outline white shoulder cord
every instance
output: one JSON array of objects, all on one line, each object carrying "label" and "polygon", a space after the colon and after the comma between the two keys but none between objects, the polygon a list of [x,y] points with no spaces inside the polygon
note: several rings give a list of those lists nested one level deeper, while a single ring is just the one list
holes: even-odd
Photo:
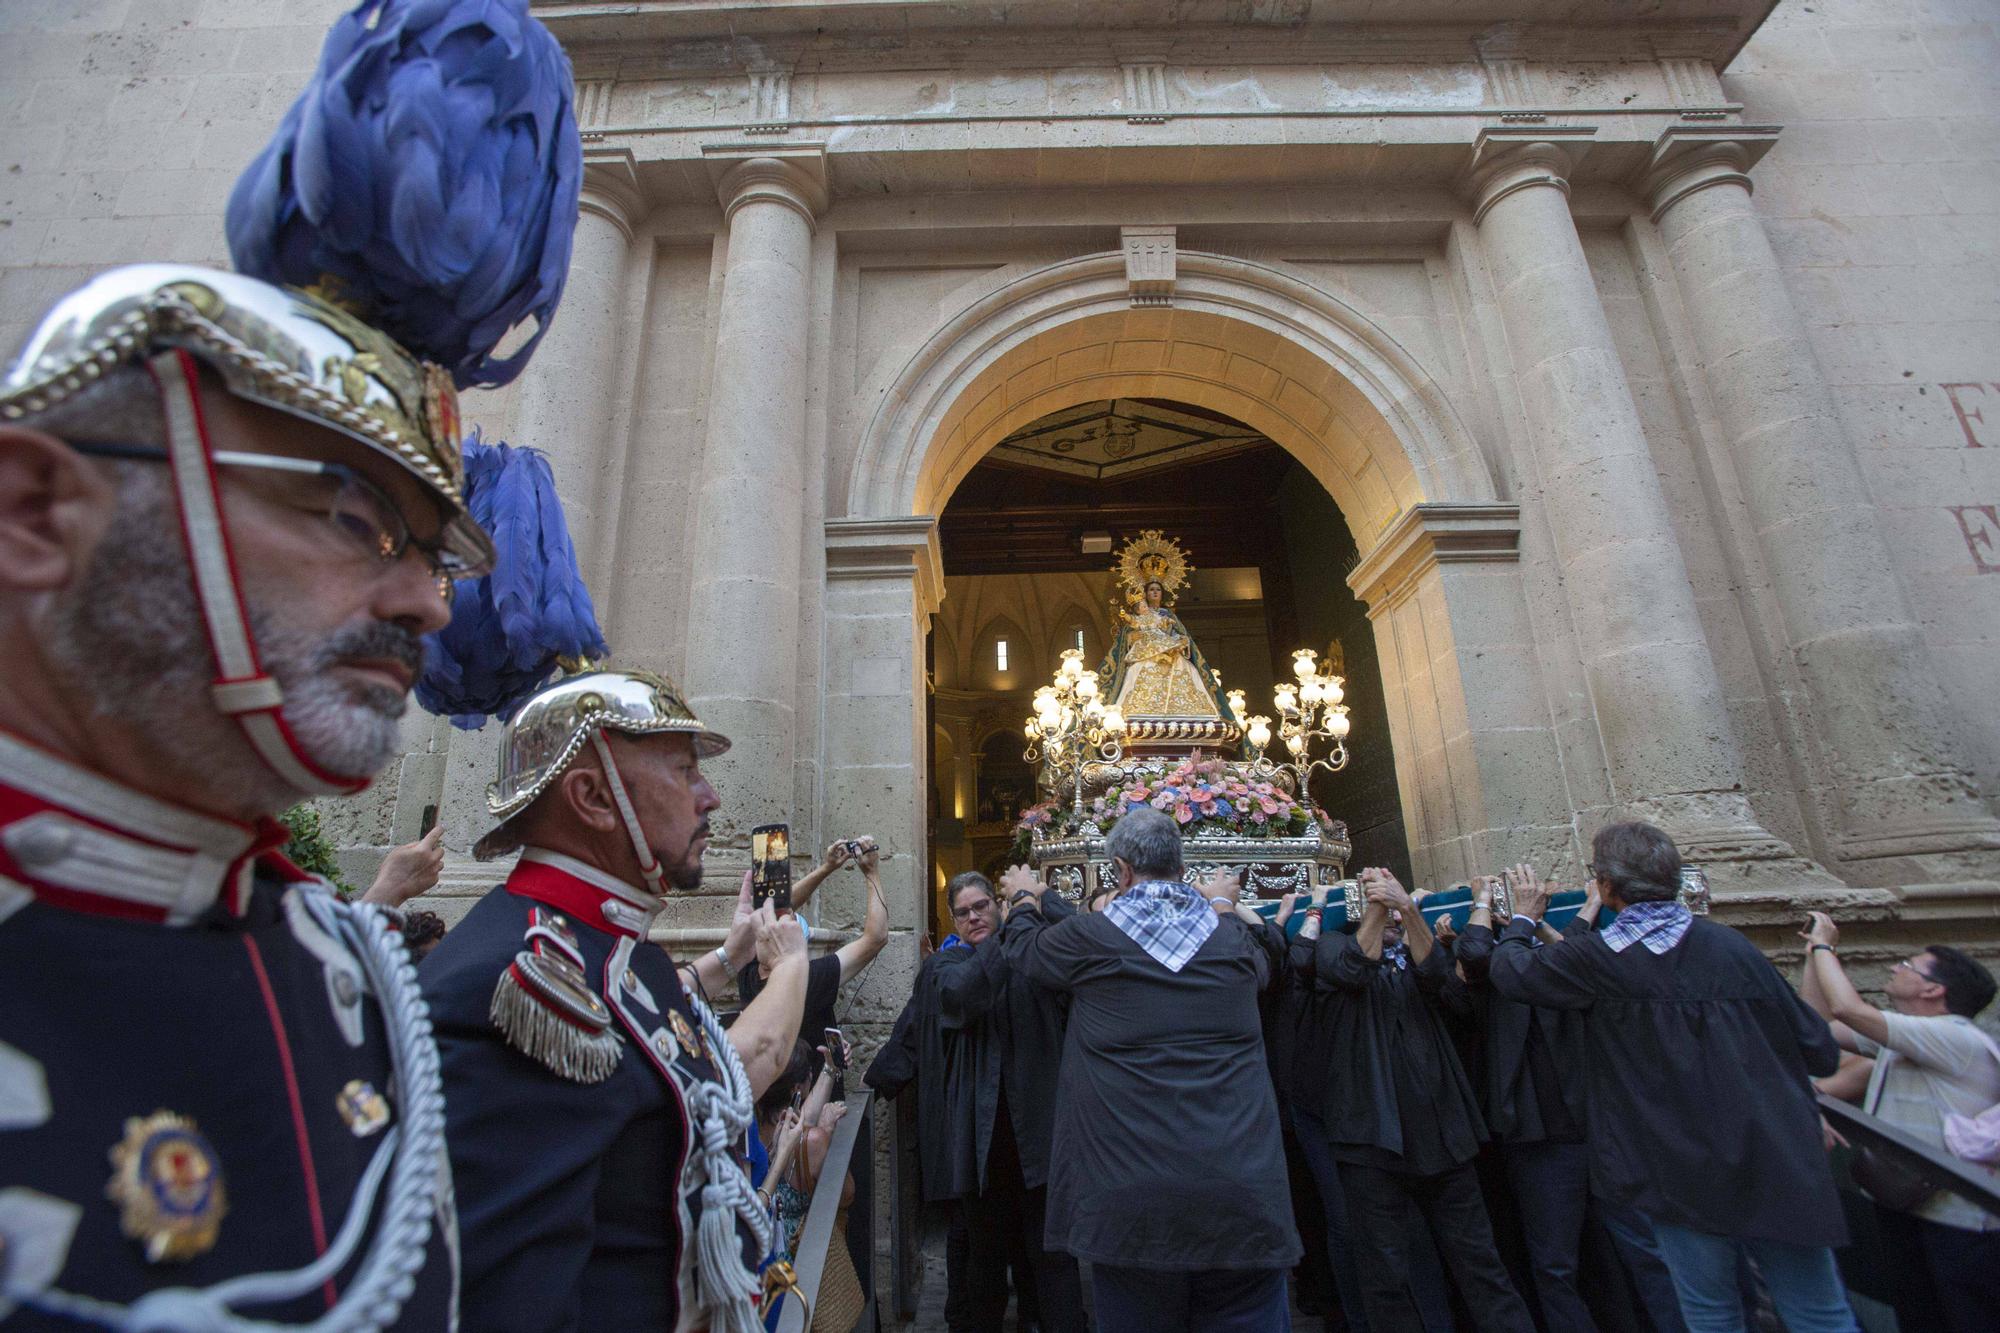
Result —
[{"label": "white shoulder cord", "polygon": [[[361,961],[380,998],[393,1074],[402,1102],[402,1122],[388,1131],[365,1171],[340,1230],[327,1250],[311,1264],[291,1272],[243,1275],[204,1289],[172,1288],[149,1293],[128,1307],[55,1290],[7,1293],[24,1306],[129,1333],[271,1333],[276,1330],[308,1330],[312,1333],[378,1333],[395,1325],[424,1261],[443,1181],[450,1179],[444,1167],[444,1107],[440,1068],[429,1017],[408,953],[381,908],[341,903],[322,889],[300,887],[324,927],[337,934]],[[389,1194],[374,1241],[352,1283],[333,1309],[309,1324],[283,1324],[239,1317],[229,1307],[286,1302],[323,1285],[349,1263],[365,1232],[386,1174]]]},{"label": "white shoulder cord", "polygon": [[758,1254],[770,1253],[773,1225],[731,1149],[746,1136],[754,1117],[754,1100],[741,1059],[711,1008],[691,994],[688,999],[699,1019],[722,1081],[690,1080],[684,1091],[692,1149],[699,1155],[702,1172],[702,1207],[696,1253],[698,1297],[715,1316],[717,1333],[761,1333],[762,1326],[753,1302],[761,1287],[757,1274],[745,1267],[736,1223],[740,1220],[750,1228]]}]

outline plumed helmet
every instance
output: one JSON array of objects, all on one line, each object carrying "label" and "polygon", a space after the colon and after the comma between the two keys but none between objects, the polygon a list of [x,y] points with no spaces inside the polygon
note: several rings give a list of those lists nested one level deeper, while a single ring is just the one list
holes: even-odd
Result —
[{"label": "plumed helmet", "polygon": [[438,503],[443,517],[442,556],[453,575],[483,574],[493,563],[493,545],[466,510],[457,393],[449,376],[350,314],[303,292],[281,289],[251,277],[188,265],[143,264],[110,269],[62,299],[38,325],[0,381],[0,421],[18,420],[54,408],[121,366],[138,364],[162,349],[183,349],[216,371],[232,393],[341,433],[394,460],[416,477]]},{"label": "plumed helmet", "polygon": [[501,733],[497,778],[487,789],[487,809],[503,822],[526,807],[561,776],[596,732],[613,731],[628,735],[684,734],[692,737],[697,755],[706,759],[729,749],[729,740],[704,726],[695,716],[678,687],[666,677],[641,669],[600,669],[569,676],[543,688],[523,703]]}]

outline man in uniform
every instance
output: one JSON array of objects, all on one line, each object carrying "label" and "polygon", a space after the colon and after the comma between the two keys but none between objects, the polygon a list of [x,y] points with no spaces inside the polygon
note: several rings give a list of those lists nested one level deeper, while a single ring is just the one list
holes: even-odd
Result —
[{"label": "man in uniform", "polygon": [[[446,1087],[451,1158],[460,1200],[467,1326],[524,1332],[598,1329],[755,1331],[758,1260],[770,1249],[770,1227],[740,1160],[757,1095],[790,1060],[806,993],[807,955],[796,919],[757,912],[755,954],[770,970],[763,990],[726,1034],[706,1004],[686,991],[672,959],[646,937],[669,889],[698,889],[710,815],[720,804],[699,765],[729,743],[699,723],[674,685],[649,672],[599,670],[562,679],[532,695],[504,730],[488,810],[503,822],[476,847],[482,857],[522,851],[504,886],[487,894],[424,962],[421,976],[435,1019]],[[711,994],[749,957],[737,936],[691,965]]]},{"label": "man in uniform", "polygon": [[[287,835],[273,815],[304,798],[359,791],[392,755],[424,635],[446,623],[451,578],[484,570],[493,548],[463,507],[455,381],[499,383],[515,368],[486,362],[511,317],[419,258],[395,268],[401,304],[374,303],[384,222],[294,205],[295,161],[312,156],[336,212],[370,205],[349,177],[412,170],[407,152],[354,134],[329,170],[317,133],[399,114],[460,78],[540,86],[555,174],[512,183],[547,204],[538,233],[506,240],[519,255],[474,277],[489,299],[519,296],[518,267],[566,257],[579,155],[562,53],[517,0],[490,6],[484,17],[371,0],[337,26],[307,97],[328,113],[303,128],[296,112],[249,178],[271,228],[285,228],[284,260],[261,264],[255,218],[231,232],[242,274],[165,264],[110,270],[60,301],[0,380],[0,1249],[0,1320],[11,1330],[85,1326],[173,1330],[302,1324],[357,1330],[455,1327],[455,1227],[436,1053],[415,975],[389,914],[346,904],[277,854]],[[342,306],[297,289],[317,277],[290,264],[340,268]],[[335,108],[331,85],[372,79],[383,87]],[[428,62],[432,81],[395,78],[413,51]],[[450,207],[458,187],[446,181],[431,204]],[[470,326],[499,316],[489,340]]]}]

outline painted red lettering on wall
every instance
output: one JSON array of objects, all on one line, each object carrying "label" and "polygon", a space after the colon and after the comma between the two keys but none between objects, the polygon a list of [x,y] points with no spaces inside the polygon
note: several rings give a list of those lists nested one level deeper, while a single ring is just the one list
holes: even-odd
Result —
[{"label": "painted red lettering on wall", "polygon": [[2000,573],[2000,505],[1947,506],[1956,518],[1967,543],[1976,571],[1982,573]]},{"label": "painted red lettering on wall", "polygon": [[1982,436],[1995,428],[1988,425],[1984,415],[1984,403],[1977,401],[1986,397],[1989,389],[2000,391],[2000,383],[1961,382],[1957,383],[1940,383],[1940,387],[1952,404],[1969,448],[1985,447],[1986,441]]}]

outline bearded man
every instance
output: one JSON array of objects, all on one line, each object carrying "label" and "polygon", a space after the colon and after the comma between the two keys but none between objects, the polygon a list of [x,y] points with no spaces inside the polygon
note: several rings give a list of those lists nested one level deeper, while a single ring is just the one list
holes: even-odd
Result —
[{"label": "bearded man", "polygon": [[706,1004],[686,990],[672,959],[646,937],[669,892],[699,888],[711,814],[720,803],[699,765],[729,743],[701,724],[672,683],[649,672],[599,670],[562,679],[531,696],[502,731],[498,779],[488,788],[488,810],[502,822],[474,848],[482,858],[521,852],[504,885],[487,894],[426,959],[421,972],[436,1023],[447,1096],[451,1161],[461,1203],[467,1325],[520,1332],[596,1329],[755,1331],[758,1260],[770,1250],[770,1226],[740,1161],[756,1098],[790,1060],[806,995],[807,953],[796,918],[761,909],[721,947],[689,965],[711,992],[755,955],[769,972],[763,989],[726,1034]]}]

